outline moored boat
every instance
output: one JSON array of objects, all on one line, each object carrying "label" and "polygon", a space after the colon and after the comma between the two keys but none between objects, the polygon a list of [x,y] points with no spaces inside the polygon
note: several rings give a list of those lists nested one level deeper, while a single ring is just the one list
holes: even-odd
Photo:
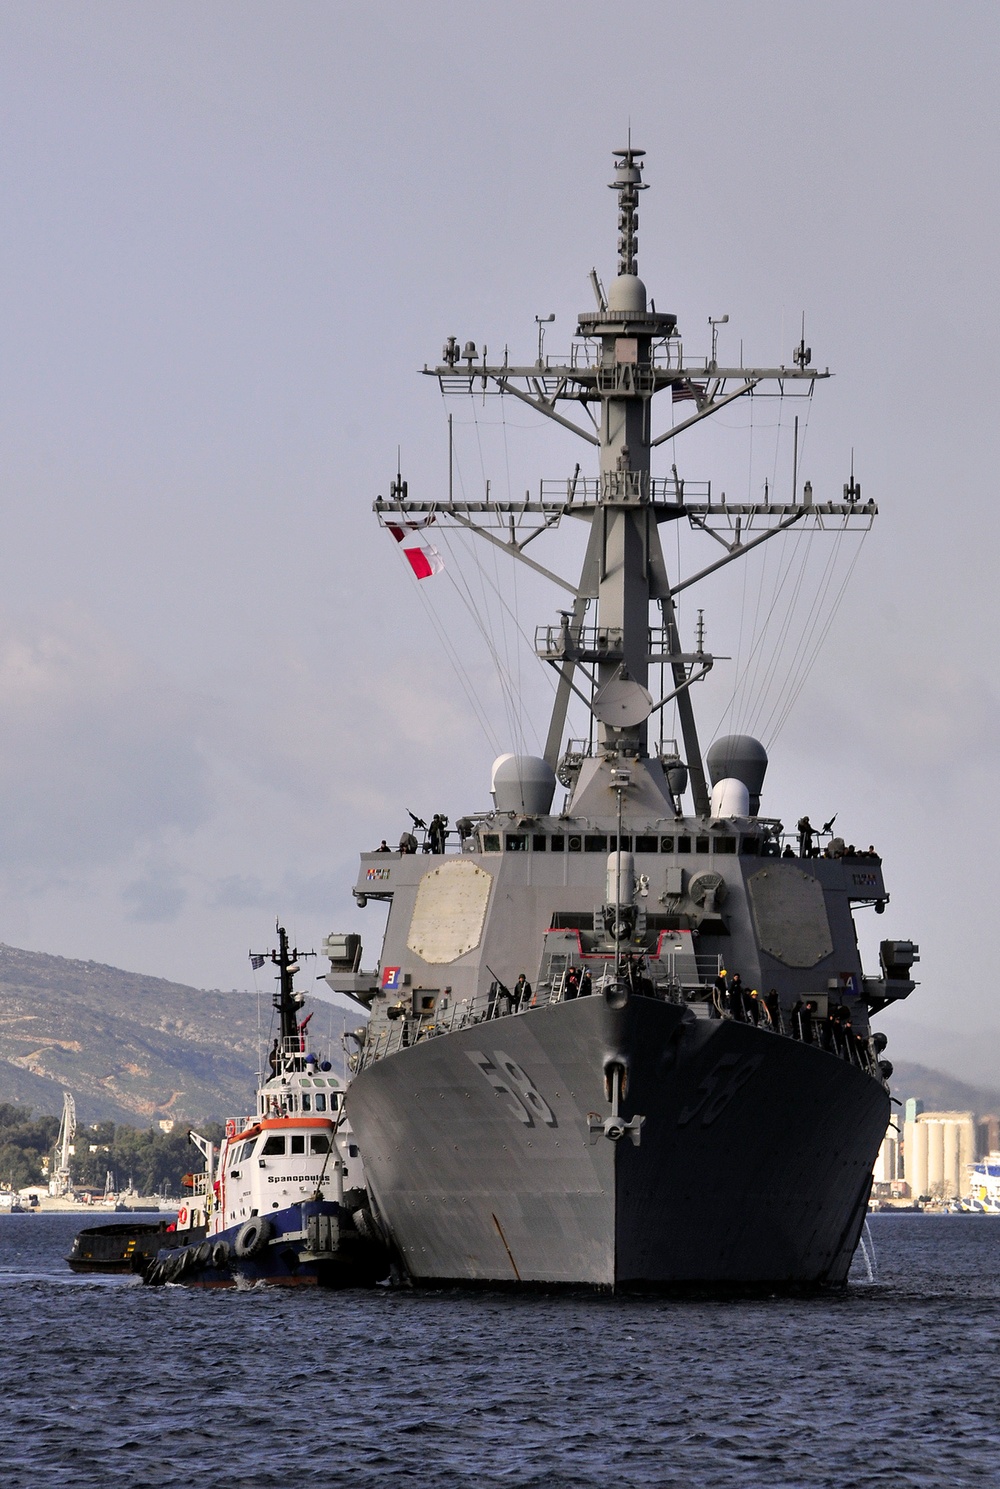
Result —
[{"label": "moored boat", "polygon": [[194,1131],[189,1136],[205,1157],[203,1172],[193,1175],[191,1199],[178,1213],[175,1232],[145,1273],[145,1281],[154,1286],[172,1282],[199,1287],[224,1287],[257,1283],[336,1287],[372,1285],[389,1273],[388,1253],[366,1195],[363,1167],[343,1110],[343,1082],[332,1070],[331,1062],[310,1049],[309,1016],[298,1018],[304,997],[293,985],[301,953],[290,948],[284,927],[278,927],[278,948],[251,957],[257,967],[269,960],[277,969],[277,988],[273,1000],[279,1027],[268,1057],[270,1073],[258,1089],[254,1113],[228,1122],[219,1149]]}]

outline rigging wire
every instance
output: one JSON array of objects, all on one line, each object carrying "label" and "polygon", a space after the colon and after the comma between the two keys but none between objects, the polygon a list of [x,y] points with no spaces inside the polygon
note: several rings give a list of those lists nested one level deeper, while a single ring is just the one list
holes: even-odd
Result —
[{"label": "rigging wire", "polygon": [[[768,697],[781,668],[787,638],[797,611],[808,568],[808,561],[811,550],[810,533],[801,527],[797,533],[782,535],[782,545],[786,550],[791,547],[792,555],[780,576],[780,582],[775,586],[772,607],[761,633],[757,654],[754,694],[755,705],[747,728],[752,728],[761,711],[762,701]],[[791,592],[785,604],[784,618],[779,623],[777,639],[771,648],[763,679],[760,686],[755,685],[761,657],[765,656],[763,644],[772,619],[776,613],[781,594],[791,579]],[[817,594],[813,590],[813,604]]]},{"label": "rigging wire", "polygon": [[810,674],[837,615],[860,557],[869,529],[862,532],[854,554],[838,589],[818,637],[812,647],[811,654],[803,660],[798,677],[790,688],[784,707],[772,729],[771,720],[775,714],[773,710],[767,721],[767,726],[771,731],[771,740],[775,740],[783,728]]},{"label": "rigging wire", "polygon": [[423,582],[411,575],[411,579],[430,623],[454,671],[468,703],[494,755],[501,753],[499,743],[490,723],[488,713],[479,697],[474,684],[423,587]]},{"label": "rigging wire", "polygon": [[[752,618],[749,622],[749,574],[745,567],[734,685],[728,702],[719,719],[716,733],[729,718],[731,731],[767,732],[783,727],[829,631],[859,557],[860,545],[831,601],[847,526],[846,521],[815,585],[808,585],[811,532],[804,528],[781,535],[780,546],[761,555]],[[798,462],[792,479],[795,490],[808,432],[811,406],[808,402],[798,438]],[[780,414],[776,429],[773,480],[777,486],[777,453],[782,433],[788,433]],[[752,467],[755,430],[758,426],[751,401],[748,429]],[[798,620],[798,636],[789,660],[789,637]],[[801,612],[803,591],[808,587],[810,600],[804,617]]]},{"label": "rigging wire", "polygon": [[[487,575],[476,550],[472,553],[473,571],[478,578],[482,597],[481,603],[477,603],[473,596],[464,565],[454,561],[454,553],[449,536],[445,533],[443,539],[452,560],[451,567],[446,566],[445,572],[483,639],[493,662],[501,692],[501,697],[506,719],[508,740],[514,741],[514,711],[511,698],[508,672],[501,660],[497,649],[490,619],[491,613],[489,598],[486,591]],[[459,469],[459,479],[464,495],[464,483]]]},{"label": "rigging wire", "polygon": [[[463,561],[455,555],[454,571],[463,576],[461,581],[451,576],[454,587],[489,650],[501,688],[506,696],[516,691],[520,697],[520,682],[515,683],[508,667],[500,656],[490,631],[483,625],[481,616],[464,576]],[[483,569],[478,557],[479,551],[472,536],[459,531],[444,538],[450,553],[454,556],[452,543],[460,543],[466,557],[479,572],[484,585],[488,584],[494,591],[499,610],[505,611],[522,642],[533,653],[533,641],[525,632],[517,616],[508,604],[500,589]],[[557,688],[547,669],[542,673],[553,694]],[[522,748],[527,749],[522,727],[515,737],[520,739]],[[532,723],[531,728],[536,744],[540,748],[537,731]],[[520,658],[520,647],[516,647],[516,655]],[[445,574],[451,573],[446,566]]]},{"label": "rigging wire", "polygon": [[[809,551],[809,544],[799,541],[804,537],[808,538],[806,531],[800,528],[796,535],[786,534],[780,536],[782,551],[787,551],[790,541],[793,549],[792,559],[784,566],[779,559],[771,590],[771,600],[766,617],[758,631],[755,617],[752,649],[748,658],[743,691],[740,725],[749,729],[749,716],[756,711],[757,703],[782,662],[782,641],[790,624],[801,588]],[[758,685],[761,662],[765,655],[764,642],[786,583],[793,572],[793,565],[797,555],[800,560],[791,595],[786,605],[784,623],[780,629],[778,643],[771,648],[762,685]],[[778,556],[765,553],[762,560],[765,566],[771,557]],[[752,675],[750,668],[751,658],[753,662]],[[762,568],[761,590],[763,586],[763,572]]]},{"label": "rigging wire", "polygon": [[[521,648],[515,643],[516,668],[511,661],[506,622],[502,623],[504,656],[498,645],[493,617],[495,608],[508,619],[519,637],[534,656],[533,639],[527,636],[516,613],[504,598],[498,568],[492,578],[480,558],[480,550],[470,535],[459,529],[453,531],[442,529],[434,534],[445,546],[450,562],[445,566],[444,573],[483,639],[495,670],[505,715],[509,741],[526,749],[521,702]],[[491,722],[491,710],[482,697],[452,642],[445,621],[438,611],[434,597],[411,573],[410,578],[415,585],[429,621],[455,673],[469,706],[494,754],[502,753],[501,742]],[[471,561],[483,600],[477,601],[468,578],[468,564],[456,555],[453,543],[459,544]],[[465,495],[464,477],[457,452],[453,447],[453,469],[460,491]],[[474,418],[481,471],[485,482],[485,460],[478,418]],[[553,694],[557,686],[546,668],[541,672]],[[532,723],[532,733],[540,750],[537,731]],[[492,603],[489,591],[496,597],[496,606]]]},{"label": "rigging wire", "polygon": [[[516,667],[516,695],[519,701],[519,729],[522,751],[527,754],[523,726],[524,712],[520,702],[523,698],[522,671],[521,665],[522,657],[521,648],[515,642],[514,655]],[[506,481],[508,500],[513,501],[511,484],[510,455],[506,415],[506,400],[501,398],[501,413]],[[512,566],[512,591],[513,599],[512,616],[519,634],[522,628],[517,619],[520,613],[518,590],[518,575],[519,563],[515,560]]]},{"label": "rigging wire", "polygon": [[[520,709],[519,700],[515,700],[512,688],[509,684],[510,672],[510,658],[503,615],[501,611],[500,630],[503,643],[504,659],[502,671],[501,689],[507,724],[508,737],[515,745],[520,733]],[[474,617],[478,628],[485,639],[500,673],[499,650],[496,644],[493,615],[485,587],[486,573],[484,564],[476,557],[475,565],[483,595],[482,614]],[[483,446],[482,431],[477,408],[473,401],[472,408],[480,468],[480,476],[484,493],[489,490]],[[499,592],[499,572],[497,552],[491,544],[495,586]]]}]

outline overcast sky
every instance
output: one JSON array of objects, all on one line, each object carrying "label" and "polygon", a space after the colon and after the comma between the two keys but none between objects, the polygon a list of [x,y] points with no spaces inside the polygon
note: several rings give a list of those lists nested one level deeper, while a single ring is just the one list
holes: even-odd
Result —
[{"label": "overcast sky", "polygon": [[[369,510],[401,459],[413,496],[446,491],[446,417],[434,382],[417,374],[450,334],[533,358],[536,315],[556,314],[546,349],[567,350],[576,313],[592,304],[587,272],[615,273],[610,151],[631,135],[648,152],[639,266],[659,307],[676,311],[690,353],[708,351],[708,317],[729,314],[719,358],[788,362],[803,312],[815,362],[834,371],[802,418],[802,476],[836,499],[851,465],[883,513],[865,544],[842,543],[834,589],[857,559],[844,600],[787,722],[764,736],[772,755],[763,811],[792,823],[804,810],[883,852],[892,902],[884,917],[861,916],[870,969],[880,934],[920,941],[922,989],[884,1022],[895,1050],[985,1078],[995,1070],[998,865],[997,522],[998,172],[995,98],[1000,18],[995,4],[573,4],[93,3],[2,2],[0,64],[3,213],[0,259],[3,586],[0,590],[0,940],[206,985],[246,986],[246,947],[266,940],[279,913],[304,945],[333,929],[360,928],[374,962],[383,916],[350,900],[357,851],[399,836],[406,810],[457,814],[485,806],[493,752],[543,735],[550,686],[514,632],[553,618],[561,595],[449,546],[446,573],[418,588]],[[563,476],[593,453],[521,412],[455,405],[459,485],[470,496]],[[788,476],[789,410],[761,407],[676,450],[682,475],[744,493]],[[709,645],[731,657],[697,698],[709,737],[746,665],[750,621],[776,570],[704,592]],[[510,718],[460,594],[469,583],[524,701],[525,719]],[[539,558],[572,573],[579,545],[561,533]],[[770,687],[765,716],[781,703],[779,680],[744,672],[743,694]],[[459,679],[437,635],[453,638],[469,676]],[[807,597],[826,581],[814,566],[801,583]]]}]

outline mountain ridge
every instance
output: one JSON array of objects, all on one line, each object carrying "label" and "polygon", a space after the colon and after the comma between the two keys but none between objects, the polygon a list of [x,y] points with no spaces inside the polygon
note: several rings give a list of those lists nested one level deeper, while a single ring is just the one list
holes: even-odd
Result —
[{"label": "mountain ridge", "polygon": [[[73,1093],[80,1122],[153,1123],[167,1118],[185,1122],[220,1120],[249,1108],[258,1079],[258,1016],[261,1036],[268,1036],[272,1012],[270,996],[236,991],[204,990],[102,964],[23,950],[0,943],[0,1100],[30,1106],[36,1113],[59,1116],[65,1089]],[[971,1082],[913,1060],[896,1060],[891,1084],[894,1096],[901,1102],[910,1096],[922,1097],[926,1109],[970,1109],[978,1115],[1000,1111],[1000,1089]],[[345,1014],[321,999],[331,1013],[331,1041],[343,1026]]]},{"label": "mountain ridge", "polygon": [[[59,1114],[65,1089],[73,1093],[80,1122],[193,1121],[215,1120],[250,1108],[258,1070],[258,1002],[250,993],[198,989],[98,963],[27,951],[0,943],[0,1099],[26,1103],[41,1113]],[[268,997],[264,1033],[271,1011]]]}]

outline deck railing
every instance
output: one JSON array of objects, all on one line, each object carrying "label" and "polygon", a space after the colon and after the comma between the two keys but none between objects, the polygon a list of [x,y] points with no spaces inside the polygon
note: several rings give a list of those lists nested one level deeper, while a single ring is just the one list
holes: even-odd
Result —
[{"label": "deck railing", "polygon": [[[775,1035],[811,1044],[854,1065],[872,1076],[879,1076],[879,1056],[870,1037],[856,1034],[831,1017],[803,1020],[777,1008],[773,1015],[764,1000],[745,995],[741,1003],[734,1003],[717,983],[691,984],[663,981],[628,989],[628,995],[688,1007],[700,1018],[748,1023]],[[415,1044],[468,1027],[503,1018],[520,1017],[541,1006],[550,1006],[566,1000],[566,973],[551,983],[539,982],[529,1000],[517,1000],[513,991],[502,989],[474,999],[462,999],[430,1018],[399,1017],[376,1031],[369,1030],[367,1041],[352,1061],[354,1073]],[[594,980],[591,996],[604,994],[604,983]]]}]

